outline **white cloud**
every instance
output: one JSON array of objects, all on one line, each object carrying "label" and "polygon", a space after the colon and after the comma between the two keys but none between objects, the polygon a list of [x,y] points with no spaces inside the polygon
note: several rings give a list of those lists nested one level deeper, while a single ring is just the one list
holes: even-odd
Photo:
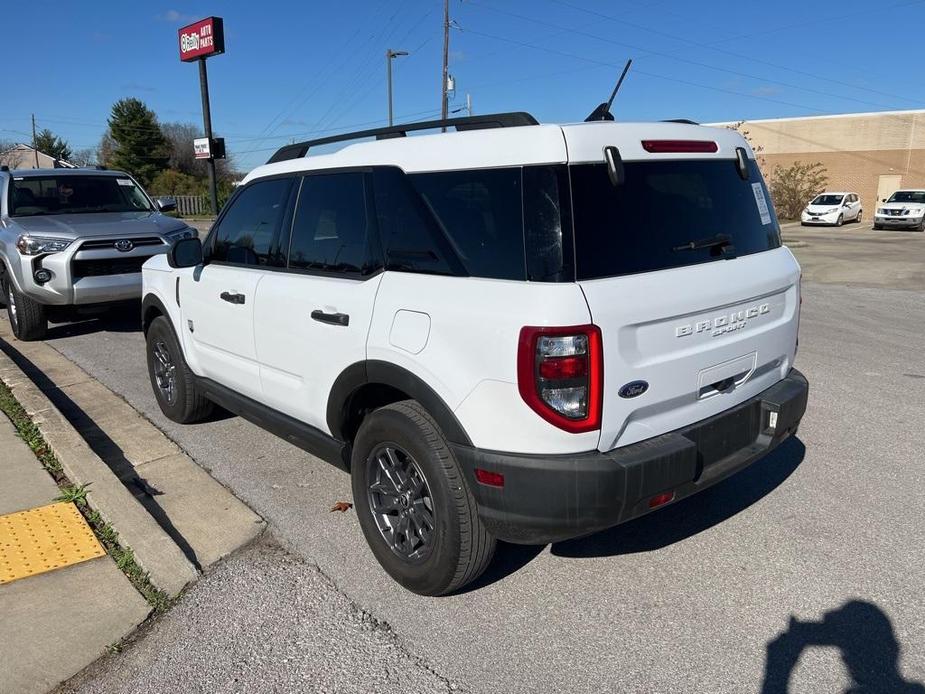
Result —
[{"label": "white cloud", "polygon": [[157,17],[159,20],[171,23],[187,23],[195,21],[197,17],[190,15],[186,15],[175,9],[170,9]]}]

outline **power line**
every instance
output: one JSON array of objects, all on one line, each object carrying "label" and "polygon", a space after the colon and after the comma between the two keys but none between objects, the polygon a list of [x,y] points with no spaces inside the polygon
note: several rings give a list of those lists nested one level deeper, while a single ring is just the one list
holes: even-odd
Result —
[{"label": "power line", "polygon": [[[547,0],[550,2],[610,21],[642,30],[654,34],[682,42],[733,57],[746,60],[760,64],[847,87],[918,104],[923,102],[908,97],[889,93],[874,89],[838,80],[833,78],[812,73],[804,70],[776,64],[753,56],[719,48],[712,44],[695,41],[686,37],[666,32],[620,18],[578,6],[564,0]],[[790,25],[791,29],[796,25]]]},{"label": "power line", "polygon": [[471,0],[468,4],[486,9],[504,15],[556,29],[565,29],[571,33],[627,48],[647,54],[663,57],[680,62],[716,71],[757,80],[821,95],[830,98],[835,98],[857,102],[878,108],[892,108],[891,106],[846,96],[839,95],[824,91],[754,75],[733,69],[716,66],[625,42],[615,40],[578,29],[570,29],[545,21],[492,7]]}]

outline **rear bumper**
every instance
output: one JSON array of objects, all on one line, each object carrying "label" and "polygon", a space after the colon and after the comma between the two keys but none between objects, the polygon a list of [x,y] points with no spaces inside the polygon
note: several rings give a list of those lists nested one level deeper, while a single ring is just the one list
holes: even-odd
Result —
[{"label": "rear bumper", "polygon": [[[761,458],[795,432],[808,404],[808,382],[800,372],[794,370],[784,379],[752,399],[708,419],[669,433],[604,453],[596,451],[580,454],[548,456],[510,454],[454,445],[454,453],[461,464],[478,503],[480,517],[495,537],[514,543],[543,544],[586,535],[632,519],[650,511],[649,502],[656,495],[674,492],[672,503],[719,482]],[[482,485],[475,480],[475,468],[504,474],[504,488]],[[770,427],[771,413],[776,413],[776,426]]]}]

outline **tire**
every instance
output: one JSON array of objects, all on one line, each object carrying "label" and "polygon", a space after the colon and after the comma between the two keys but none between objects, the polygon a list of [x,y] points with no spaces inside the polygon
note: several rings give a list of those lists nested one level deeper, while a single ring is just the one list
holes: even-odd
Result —
[{"label": "tire", "polygon": [[882,225],[881,225],[875,223],[872,228],[875,230],[881,230],[883,229]]},{"label": "tire", "polygon": [[842,226],[844,222],[843,216],[844,215],[840,214],[837,219],[836,223],[835,224],[836,227],[840,227]]},{"label": "tire", "polygon": [[48,322],[46,306],[17,291],[11,282],[4,281],[4,293],[8,317],[15,337],[23,341],[34,341],[43,339],[47,333]]},{"label": "tire", "polygon": [[859,210],[855,220],[858,224],[862,223],[862,215],[863,211]]},{"label": "tire", "polygon": [[365,418],[355,439],[352,454],[352,486],[355,506],[360,526],[376,558],[388,574],[406,589],[422,595],[437,596],[456,591],[482,574],[493,558],[496,541],[487,531],[478,515],[476,502],[466,482],[462,471],[437,423],[416,401],[406,400],[377,409]]},{"label": "tire", "polygon": [[923,217],[923,219],[915,228],[915,230],[921,232],[925,231],[925,217]]},{"label": "tire", "polygon": [[175,333],[168,319],[163,316],[159,316],[150,323],[146,337],[146,355],[150,382],[161,411],[172,421],[185,424],[197,422],[207,417],[213,409],[213,403],[203,395],[196,382],[194,375],[185,361]]}]

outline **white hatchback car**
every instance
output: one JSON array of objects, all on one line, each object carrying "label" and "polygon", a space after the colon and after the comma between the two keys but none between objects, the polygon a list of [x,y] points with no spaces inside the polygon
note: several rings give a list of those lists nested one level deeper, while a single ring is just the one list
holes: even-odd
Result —
[{"label": "white hatchback car", "polygon": [[801,214],[801,225],[827,225],[840,226],[846,222],[862,222],[862,207],[860,199],[856,193],[844,192],[827,192],[819,195],[810,202]]},{"label": "white hatchback car", "polygon": [[[143,319],[151,384],[162,411],[175,422],[196,422],[216,402],[351,472],[357,519],[377,559],[391,576],[414,592],[439,596],[475,579],[490,562],[497,540],[541,544],[577,537],[622,523],[700,491],[757,461],[796,432],[807,403],[808,381],[794,368],[800,307],[800,267],[782,240],[770,197],[749,145],[737,132],[676,122],[539,124],[528,114],[514,113],[405,125],[288,145],[246,177],[205,240],[186,239],[144,265]],[[364,139],[334,153],[305,155],[318,145]],[[444,128],[458,131],[406,137],[409,132]]]}]

